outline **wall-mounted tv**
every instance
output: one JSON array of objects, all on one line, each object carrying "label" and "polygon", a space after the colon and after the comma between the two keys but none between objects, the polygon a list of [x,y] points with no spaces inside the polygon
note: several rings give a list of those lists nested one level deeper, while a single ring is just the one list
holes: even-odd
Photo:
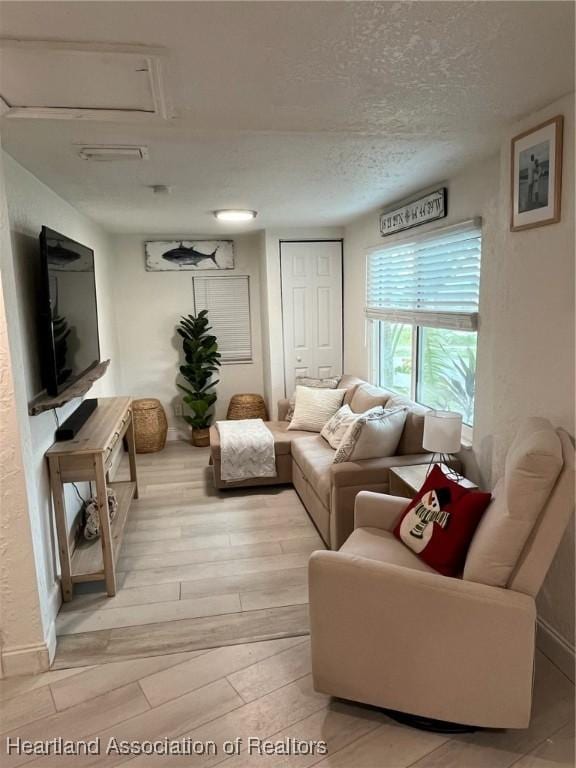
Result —
[{"label": "wall-mounted tv", "polygon": [[40,235],[41,269],[40,322],[40,340],[42,351],[42,377],[44,386],[50,395],[58,395],[87,371],[100,362],[100,355],[94,262],[94,252],[89,248],[44,226]]}]

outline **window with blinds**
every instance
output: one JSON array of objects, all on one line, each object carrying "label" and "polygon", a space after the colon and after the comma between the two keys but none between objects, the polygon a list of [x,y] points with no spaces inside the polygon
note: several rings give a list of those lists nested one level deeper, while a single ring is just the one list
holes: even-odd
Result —
[{"label": "window with blinds", "polygon": [[421,326],[462,330],[476,330],[479,294],[481,247],[481,220],[474,219],[455,226],[443,228],[431,233],[374,249],[368,254],[366,315],[370,319]]},{"label": "window with blinds", "polygon": [[252,361],[251,321],[250,316],[250,289],[248,276],[227,276],[225,277],[193,277],[193,284],[195,311],[208,310],[208,316],[213,334],[217,337],[222,363],[247,363]]}]

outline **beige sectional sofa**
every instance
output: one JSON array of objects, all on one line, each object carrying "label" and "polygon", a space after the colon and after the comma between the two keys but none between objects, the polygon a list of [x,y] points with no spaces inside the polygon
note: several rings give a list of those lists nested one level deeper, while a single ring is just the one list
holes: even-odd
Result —
[{"label": "beige sectional sofa", "polygon": [[386,493],[389,489],[389,472],[391,467],[429,462],[431,457],[422,447],[425,407],[392,392],[375,387],[356,377],[343,376],[338,386],[347,390],[344,400],[354,412],[360,413],[378,405],[389,407],[404,405],[409,409],[403,433],[395,456],[332,464],[335,452],[318,433],[288,430],[287,414],[290,401],[282,399],[278,405],[278,421],[265,422],[275,437],[277,478],[259,478],[232,483],[223,482],[220,475],[220,443],[218,429],[212,426],[210,434],[211,450],[215,485],[218,489],[265,485],[293,484],[326,545],[337,550],[354,530],[354,504],[356,496],[362,489]]}]

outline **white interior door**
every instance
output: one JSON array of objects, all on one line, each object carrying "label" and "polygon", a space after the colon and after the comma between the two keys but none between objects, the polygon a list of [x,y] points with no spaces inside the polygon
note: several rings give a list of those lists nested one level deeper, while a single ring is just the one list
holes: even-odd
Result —
[{"label": "white interior door", "polygon": [[309,241],[305,242],[284,242],[280,243],[285,374],[286,395],[290,397],[294,390],[296,376],[323,378],[342,375],[342,243],[338,241],[320,242]]}]

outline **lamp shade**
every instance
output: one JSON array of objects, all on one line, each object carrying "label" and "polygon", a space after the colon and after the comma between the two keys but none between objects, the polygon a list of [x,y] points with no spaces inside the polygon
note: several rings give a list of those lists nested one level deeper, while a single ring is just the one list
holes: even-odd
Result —
[{"label": "lamp shade", "polygon": [[431,410],[425,414],[423,441],[423,448],[427,451],[434,453],[445,454],[449,454],[459,452],[461,445],[462,416],[456,412]]}]

